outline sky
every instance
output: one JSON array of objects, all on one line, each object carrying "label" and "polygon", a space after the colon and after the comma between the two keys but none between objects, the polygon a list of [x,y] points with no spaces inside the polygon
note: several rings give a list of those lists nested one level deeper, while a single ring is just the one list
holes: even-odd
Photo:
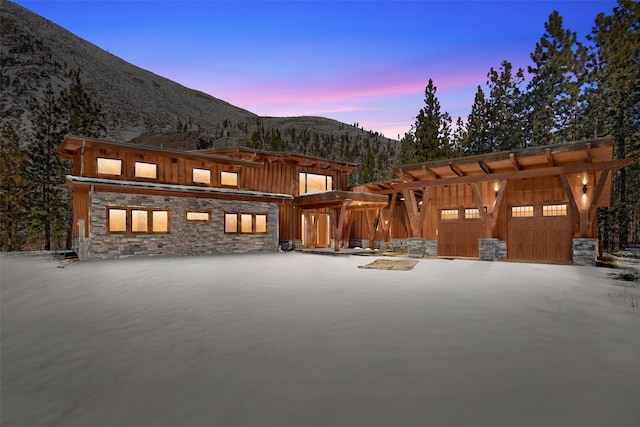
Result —
[{"label": "sky", "polygon": [[429,79],[433,80],[442,111],[449,112],[454,121],[469,114],[478,85],[486,86],[487,74],[492,67],[497,69],[504,60],[524,69],[531,64],[530,55],[544,33],[544,24],[555,9],[563,18],[565,28],[577,33],[579,39],[585,43],[598,13],[612,14],[616,1],[515,1],[434,1],[168,1],[148,0],[128,1],[56,0],[40,1],[18,0],[19,4],[122,59],[193,89],[201,91],[262,116],[324,116],[397,138],[409,130],[424,102],[424,91]]}]

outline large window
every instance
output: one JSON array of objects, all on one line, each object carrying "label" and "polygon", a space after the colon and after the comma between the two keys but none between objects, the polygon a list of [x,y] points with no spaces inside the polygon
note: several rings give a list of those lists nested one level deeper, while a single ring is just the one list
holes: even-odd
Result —
[{"label": "large window", "polygon": [[333,189],[333,181],[332,176],[323,175],[308,173],[301,172],[299,175],[299,194],[330,191]]},{"label": "large window", "polygon": [[223,171],[220,176],[221,180],[221,185],[224,186],[237,187],[238,185],[238,174],[235,172],[231,172]]},{"label": "large window", "polygon": [[142,178],[157,179],[157,164],[153,163],[139,162],[135,162],[134,167],[134,173],[135,177]]},{"label": "large window", "polygon": [[211,182],[211,172],[209,169],[193,168],[192,177],[193,182],[196,183],[210,184]]},{"label": "large window", "polygon": [[267,214],[259,213],[225,213],[225,224],[224,233],[244,233],[249,234],[254,233],[258,234],[263,233],[267,233]]},{"label": "large window", "polygon": [[107,207],[107,233],[137,234],[154,233],[164,234],[169,233],[169,210],[160,208],[116,207]]},{"label": "large window", "polygon": [[118,159],[104,158],[97,158],[97,173],[105,175],[122,175],[122,160]]}]

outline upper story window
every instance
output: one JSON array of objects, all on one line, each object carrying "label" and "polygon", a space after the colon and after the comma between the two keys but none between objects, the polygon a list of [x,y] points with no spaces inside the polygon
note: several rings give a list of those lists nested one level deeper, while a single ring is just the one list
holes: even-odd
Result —
[{"label": "upper story window", "polygon": [[566,216],[567,214],[567,205],[565,204],[560,204],[556,205],[544,205],[543,208],[543,216],[547,217],[556,216]]},{"label": "upper story window", "polygon": [[511,209],[511,217],[515,218],[528,217],[533,217],[534,215],[534,207],[532,206],[513,206]]},{"label": "upper story window", "polygon": [[122,160],[118,159],[104,158],[97,157],[97,173],[107,175],[122,175]]},{"label": "upper story window", "polygon": [[465,219],[479,219],[480,217],[480,212],[478,208],[465,208]]},{"label": "upper story window", "polygon": [[333,190],[333,176],[315,174],[302,172],[299,175],[299,194],[302,194],[316,192],[322,192],[329,191]]},{"label": "upper story window", "polygon": [[238,185],[238,176],[237,172],[234,172],[222,171],[220,177],[220,181],[222,186],[230,186],[237,187]]},{"label": "upper story window", "polygon": [[209,169],[193,168],[192,173],[192,181],[195,183],[211,184],[211,172]]},{"label": "upper story window", "polygon": [[139,162],[135,162],[134,167],[134,176],[140,178],[144,178],[157,179],[157,164],[153,163]]},{"label": "upper story window", "polygon": [[443,220],[453,220],[458,219],[458,215],[459,213],[457,209],[444,209],[446,210],[441,210],[441,217],[439,217]]}]

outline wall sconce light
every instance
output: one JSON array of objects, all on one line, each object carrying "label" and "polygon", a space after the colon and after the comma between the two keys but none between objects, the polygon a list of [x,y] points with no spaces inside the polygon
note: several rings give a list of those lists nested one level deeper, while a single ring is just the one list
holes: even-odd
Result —
[{"label": "wall sconce light", "polygon": [[583,194],[585,194],[586,196],[587,190],[587,185],[585,184],[583,184]]}]

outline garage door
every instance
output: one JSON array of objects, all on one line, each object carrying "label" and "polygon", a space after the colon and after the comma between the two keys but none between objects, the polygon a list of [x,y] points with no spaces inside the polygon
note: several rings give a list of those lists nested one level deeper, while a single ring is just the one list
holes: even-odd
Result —
[{"label": "garage door", "polygon": [[478,218],[468,218],[477,215],[477,209],[463,209],[461,210],[445,210],[441,211],[438,229],[437,242],[437,256],[443,256],[466,257],[479,257],[479,244],[478,239],[482,238],[483,228],[483,222]]},{"label": "garage door", "polygon": [[508,225],[507,248],[507,256],[511,259],[534,260],[572,260],[572,247],[573,227],[565,205],[546,205],[544,206],[529,206],[511,207]]}]

